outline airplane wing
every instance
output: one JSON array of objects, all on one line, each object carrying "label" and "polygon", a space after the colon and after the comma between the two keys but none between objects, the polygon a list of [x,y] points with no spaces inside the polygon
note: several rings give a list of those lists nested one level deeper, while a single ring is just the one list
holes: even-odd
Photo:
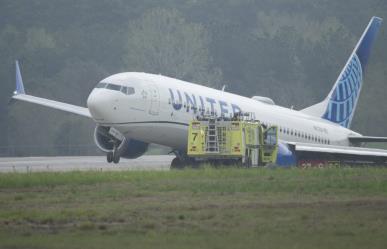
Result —
[{"label": "airplane wing", "polygon": [[296,151],[311,152],[327,153],[336,154],[359,155],[362,156],[380,156],[387,157],[387,150],[368,148],[360,147],[338,146],[334,146],[324,145],[326,146],[311,144],[296,144],[296,148],[295,146]]},{"label": "airplane wing", "polygon": [[18,61],[16,61],[16,89],[13,96],[12,95],[12,99],[17,100],[19,100],[36,104],[56,109],[86,117],[91,118],[93,118],[92,117],[88,109],[89,108],[69,104],[48,99],[36,97],[35,96],[27,95],[25,92],[19,65]]},{"label": "airplane wing", "polygon": [[77,106],[65,103],[37,97],[29,95],[23,94],[16,94],[12,96],[12,99],[19,100],[36,104],[56,109],[75,114],[86,117],[91,118],[91,115],[88,109],[84,107]]},{"label": "airplane wing", "polygon": [[387,142],[387,137],[383,137],[365,136],[359,136],[361,137],[353,136],[348,137],[348,138],[351,143],[359,143],[376,142]]},{"label": "airplane wing", "polygon": [[339,160],[345,162],[351,163],[356,162],[370,162],[383,164],[387,163],[387,150],[359,147],[340,146],[326,145],[313,144],[295,143],[294,148],[298,158],[302,160],[305,159],[317,159],[315,158],[326,160]]}]

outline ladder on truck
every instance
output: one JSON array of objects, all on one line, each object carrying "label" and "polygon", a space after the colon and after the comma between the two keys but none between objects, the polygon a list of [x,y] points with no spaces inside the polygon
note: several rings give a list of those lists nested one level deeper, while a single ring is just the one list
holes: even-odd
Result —
[{"label": "ladder on truck", "polygon": [[208,153],[219,153],[218,133],[217,131],[216,118],[209,118],[208,123],[208,125],[206,137],[206,147],[205,151]]}]

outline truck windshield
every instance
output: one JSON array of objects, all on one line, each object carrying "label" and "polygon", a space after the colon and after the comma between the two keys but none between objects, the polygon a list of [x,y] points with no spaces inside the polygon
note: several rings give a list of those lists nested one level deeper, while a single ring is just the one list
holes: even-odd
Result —
[{"label": "truck windshield", "polygon": [[270,127],[264,134],[264,140],[265,144],[270,145],[276,145],[277,143],[277,127]]}]

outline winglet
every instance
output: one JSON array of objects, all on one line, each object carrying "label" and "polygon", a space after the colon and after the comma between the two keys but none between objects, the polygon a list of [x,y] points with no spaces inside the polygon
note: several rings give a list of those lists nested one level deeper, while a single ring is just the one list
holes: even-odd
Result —
[{"label": "winglet", "polygon": [[17,59],[15,63],[16,65],[16,88],[14,92],[14,95],[23,94],[25,94],[25,92],[22,77],[20,70],[19,63]]}]

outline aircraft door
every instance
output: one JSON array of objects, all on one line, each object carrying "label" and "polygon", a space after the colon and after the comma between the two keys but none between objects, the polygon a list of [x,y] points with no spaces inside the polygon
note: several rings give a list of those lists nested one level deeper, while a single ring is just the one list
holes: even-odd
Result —
[{"label": "aircraft door", "polygon": [[150,95],[150,99],[149,114],[152,115],[159,115],[160,101],[160,97],[158,89],[156,85],[150,85],[149,91]]}]

